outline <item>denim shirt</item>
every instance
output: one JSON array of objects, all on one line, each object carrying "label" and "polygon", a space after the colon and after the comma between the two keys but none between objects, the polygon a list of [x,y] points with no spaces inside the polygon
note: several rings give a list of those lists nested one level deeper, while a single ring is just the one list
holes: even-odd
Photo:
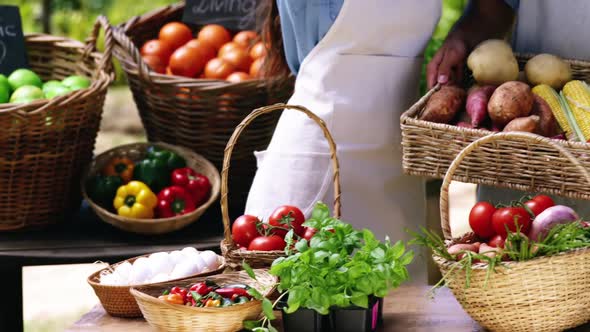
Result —
[{"label": "denim shirt", "polygon": [[[281,18],[282,32],[287,63],[292,72],[296,75],[303,60],[325,35],[333,24],[340,11],[344,0],[276,0],[278,5],[279,14]],[[504,0],[513,8],[517,9],[519,0]]]}]

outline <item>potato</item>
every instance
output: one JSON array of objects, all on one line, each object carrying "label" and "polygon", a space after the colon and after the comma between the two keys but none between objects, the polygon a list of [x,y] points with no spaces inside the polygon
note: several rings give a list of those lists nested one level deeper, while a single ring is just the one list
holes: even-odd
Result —
[{"label": "potato", "polygon": [[503,84],[496,89],[489,100],[488,107],[488,112],[493,124],[501,128],[514,119],[521,117],[525,117],[529,115],[532,109],[534,99],[530,87],[526,84],[521,82],[514,81]]},{"label": "potato", "polygon": [[509,122],[506,126],[503,131],[506,132],[516,132],[514,131],[524,132],[535,133],[539,124],[540,120],[539,116],[535,115],[530,115],[532,116],[517,118]]},{"label": "potato", "polygon": [[534,102],[531,114],[539,116],[540,120],[537,129],[536,133],[543,136],[550,137],[557,135],[558,131],[558,125],[552,111],[550,107],[544,99],[534,94]]},{"label": "potato", "polygon": [[439,91],[435,92],[428,101],[427,104],[420,114],[419,119],[426,121],[448,124],[454,118],[464,105],[466,97],[466,91],[460,88],[453,86],[442,86]]},{"label": "potato", "polygon": [[558,57],[550,54],[539,54],[528,61],[525,66],[525,73],[528,81],[533,85],[546,84],[558,90],[560,89],[568,82],[572,79],[572,74],[570,64]]},{"label": "potato", "polygon": [[467,64],[477,82],[482,85],[499,85],[505,82],[517,80],[519,72],[518,64],[516,59],[509,44],[502,40],[496,39],[491,39],[481,43],[472,51],[467,60]]}]

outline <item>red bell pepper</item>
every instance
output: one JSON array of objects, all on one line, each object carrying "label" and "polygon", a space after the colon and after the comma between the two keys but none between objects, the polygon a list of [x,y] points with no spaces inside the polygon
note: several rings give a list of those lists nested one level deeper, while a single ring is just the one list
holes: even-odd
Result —
[{"label": "red bell pepper", "polygon": [[172,172],[172,184],[185,188],[192,196],[195,203],[198,206],[202,204],[206,201],[209,196],[211,189],[211,185],[208,178],[201,174],[196,172],[192,169],[188,167],[177,169]]},{"label": "red bell pepper", "polygon": [[209,294],[213,289],[212,287],[207,286],[205,282],[201,282],[195,284],[190,287],[190,291],[194,291],[198,294],[202,296]]},{"label": "red bell pepper", "polygon": [[158,203],[156,207],[156,213],[159,218],[167,218],[186,214],[195,210],[195,203],[189,192],[180,186],[171,186],[163,189],[158,195]]}]

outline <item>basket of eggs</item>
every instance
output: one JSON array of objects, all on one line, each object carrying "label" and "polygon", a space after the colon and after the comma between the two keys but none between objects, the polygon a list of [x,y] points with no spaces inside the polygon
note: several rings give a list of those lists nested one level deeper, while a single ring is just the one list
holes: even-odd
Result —
[{"label": "basket of eggs", "polygon": [[[253,109],[287,100],[293,89],[293,78],[287,75],[275,75],[263,74],[260,69],[268,49],[281,46],[264,44],[255,31],[231,31],[220,25],[181,22],[185,3],[165,7],[144,15],[132,18],[113,30],[115,40],[114,55],[118,58],[127,77],[149,141],[159,141],[182,146],[201,153],[221,170],[225,145],[236,127]],[[280,115],[276,113],[262,118],[242,136],[242,144],[234,152],[234,173],[236,181],[232,181],[232,192],[245,199],[253,178],[256,167],[253,151],[260,150],[267,146]],[[234,200],[241,201],[235,195]]]}]

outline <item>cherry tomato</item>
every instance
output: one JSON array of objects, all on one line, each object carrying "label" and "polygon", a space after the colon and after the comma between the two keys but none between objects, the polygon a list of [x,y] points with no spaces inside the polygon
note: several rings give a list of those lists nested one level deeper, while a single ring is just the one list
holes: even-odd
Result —
[{"label": "cherry tomato", "polygon": [[486,239],[491,237],[496,234],[492,225],[492,216],[497,209],[491,204],[487,202],[479,202],[473,206],[469,215],[469,223],[471,227],[475,234],[482,238]]},{"label": "cherry tomato", "polygon": [[[287,205],[276,208],[269,218],[269,225],[276,227],[280,227],[288,229],[292,228],[297,235],[302,236],[304,235],[305,231],[304,227],[301,225],[305,222],[305,218],[303,214],[300,209],[294,206]],[[272,229],[271,233],[284,237],[287,231],[282,229]]]},{"label": "cherry tomato", "polygon": [[162,63],[166,66],[173,51],[172,47],[164,41],[153,39],[155,40],[150,40],[143,44],[141,48],[140,52],[142,56],[148,56],[146,55],[154,56],[158,57]]},{"label": "cherry tomato", "polygon": [[231,42],[231,36],[228,30],[220,25],[212,24],[204,26],[199,32],[198,35],[198,39],[208,43],[218,49],[226,43]]},{"label": "cherry tomato", "polygon": [[269,236],[259,236],[252,240],[248,247],[249,251],[255,250],[264,251],[283,250],[286,244],[282,237],[275,235],[271,235]]},{"label": "cherry tomato", "polygon": [[153,55],[146,55],[142,56],[143,61],[154,71],[161,74],[164,74],[166,70],[166,64],[162,62],[161,58],[157,56]]},{"label": "cherry tomato", "polygon": [[505,239],[503,238],[499,235],[496,235],[490,239],[487,244],[492,247],[497,248],[504,248],[504,245]]},{"label": "cherry tomato", "polygon": [[245,48],[237,43],[235,42],[227,42],[229,43],[225,43],[219,50],[217,54],[219,58],[220,57],[223,57],[223,55],[229,52],[236,50],[237,49],[246,51],[245,50]]},{"label": "cherry tomato", "polygon": [[228,81],[234,83],[239,83],[244,81],[251,80],[251,79],[250,75],[244,72],[234,72],[225,79]]},{"label": "cherry tomato", "polygon": [[183,46],[194,48],[198,50],[204,63],[205,63],[212,59],[216,57],[216,50],[213,46],[206,43],[197,39],[192,39]]},{"label": "cherry tomato", "polygon": [[504,238],[507,236],[506,228],[515,233],[518,224],[520,227],[520,232],[527,235],[531,225],[531,217],[529,213],[524,208],[520,207],[507,207],[496,210],[492,216],[492,223],[493,227],[497,234]]},{"label": "cherry tomato", "polygon": [[192,32],[188,26],[182,23],[178,22],[171,22],[166,24],[160,29],[159,34],[159,40],[163,41],[169,44],[173,49],[177,49],[185,44],[193,38]]},{"label": "cherry tomato", "polygon": [[257,223],[260,223],[260,221],[257,217],[249,215],[244,215],[237,218],[234,222],[232,226],[232,238],[239,246],[248,247],[248,246],[254,238],[259,237],[260,235],[257,228]]},{"label": "cherry tomato", "polygon": [[315,234],[317,232],[316,229],[309,227],[305,227],[305,231],[303,237],[305,239],[309,241],[311,240],[311,239]]},{"label": "cherry tomato", "polygon": [[245,48],[247,48],[251,46],[252,42],[258,38],[258,34],[254,31],[245,30],[238,33],[234,36],[233,41],[241,46]]},{"label": "cherry tomato", "polygon": [[267,53],[267,51],[265,46],[263,42],[257,42],[250,50],[250,54],[251,58],[255,60],[264,57]]},{"label": "cherry tomato", "polygon": [[262,77],[261,69],[264,59],[265,58],[258,58],[252,62],[249,72],[250,76],[253,78],[258,78]]},{"label": "cherry tomato", "polygon": [[219,58],[215,58],[210,60],[205,67],[205,77],[212,79],[218,79],[225,80],[231,73],[235,71],[235,67],[227,61]]},{"label": "cherry tomato", "polygon": [[246,50],[239,48],[232,50],[227,52],[220,57],[233,65],[239,71],[249,71],[250,67],[252,63],[252,59],[249,56]]},{"label": "cherry tomato", "polygon": [[535,217],[548,208],[554,206],[555,204],[551,197],[544,195],[537,195],[530,200],[525,203],[525,205],[534,213]]},{"label": "cherry tomato", "polygon": [[204,62],[198,49],[183,46],[179,48],[173,53],[171,57],[169,66],[173,74],[188,77],[195,77],[203,70]]}]

